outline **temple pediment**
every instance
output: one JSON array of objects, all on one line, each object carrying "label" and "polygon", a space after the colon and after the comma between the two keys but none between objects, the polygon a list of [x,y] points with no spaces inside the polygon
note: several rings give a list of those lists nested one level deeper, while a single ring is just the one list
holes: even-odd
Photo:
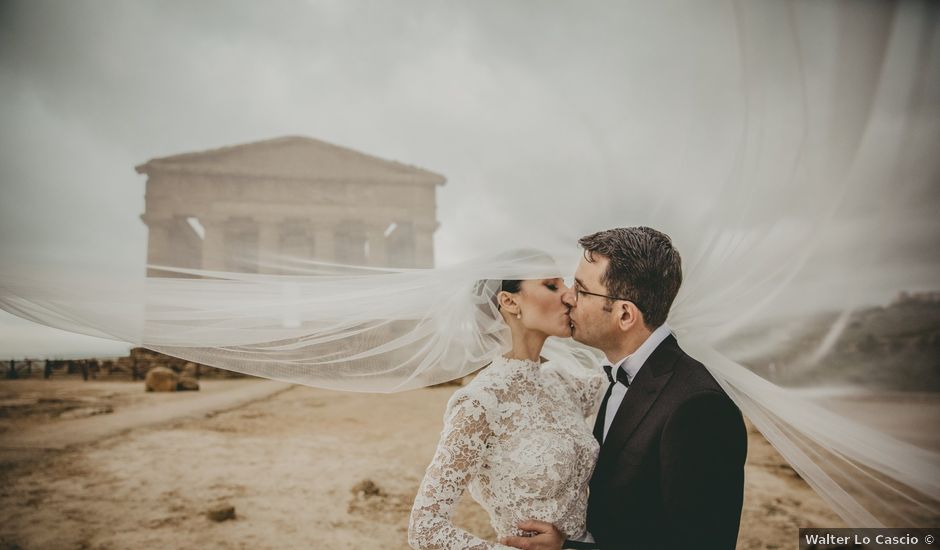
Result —
[{"label": "temple pediment", "polygon": [[267,140],[152,159],[136,167],[138,173],[153,175],[160,173],[179,173],[277,179],[348,182],[363,181],[381,181],[399,183],[442,185],[446,180],[443,176],[417,167],[377,157],[308,137],[298,136],[289,136]]},{"label": "temple pediment", "polygon": [[[313,260],[382,267],[430,267],[434,261],[433,235],[439,225],[436,216],[436,191],[446,178],[420,168],[377,157],[307,137],[285,137],[152,159],[136,167],[138,173],[146,174],[145,211],[141,218],[148,228],[148,264],[215,270],[275,273],[285,268],[280,259]],[[160,270],[149,270],[150,276],[160,276]]]}]

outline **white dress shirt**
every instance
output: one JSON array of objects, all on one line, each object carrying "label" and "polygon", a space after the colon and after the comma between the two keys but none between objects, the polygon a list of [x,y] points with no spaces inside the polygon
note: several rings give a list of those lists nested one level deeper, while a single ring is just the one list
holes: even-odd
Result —
[{"label": "white dress shirt", "polygon": [[[652,353],[672,332],[670,327],[665,323],[654,330],[635,352],[621,359],[617,363],[612,365],[611,376],[617,381],[618,369],[622,369],[626,372],[629,382],[632,383],[636,375]],[[605,415],[603,436],[605,440],[609,429],[617,413],[628,390],[623,384],[615,383],[608,401]]]}]

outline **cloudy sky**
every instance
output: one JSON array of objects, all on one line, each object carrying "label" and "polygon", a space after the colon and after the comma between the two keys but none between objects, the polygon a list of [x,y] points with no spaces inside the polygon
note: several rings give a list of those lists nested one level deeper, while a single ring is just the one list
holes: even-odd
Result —
[{"label": "cloudy sky", "polygon": [[[898,290],[940,287],[940,188],[935,153],[940,105],[940,38],[936,6],[909,2],[896,8],[891,3],[675,2],[383,2],[345,1],[275,2],[0,1],[0,264],[57,270],[93,265],[132,275],[143,273],[147,232],[142,222],[144,179],[132,167],[151,158],[288,135],[305,135],[432,170],[448,177],[438,196],[437,260],[443,265],[501,245],[570,247],[578,236],[608,226],[650,224],[674,236],[690,267],[714,234],[755,244],[757,234],[768,238],[734,260],[748,266],[801,263],[778,300],[828,307],[888,301]],[[0,319],[0,356],[108,353],[125,347],[43,329],[5,314]],[[721,269],[704,279],[719,285]]]}]

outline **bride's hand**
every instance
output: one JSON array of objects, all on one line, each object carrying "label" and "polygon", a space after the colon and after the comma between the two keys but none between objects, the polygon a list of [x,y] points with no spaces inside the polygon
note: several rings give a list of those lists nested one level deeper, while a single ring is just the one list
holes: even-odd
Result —
[{"label": "bride's hand", "polygon": [[517,526],[520,530],[534,532],[538,533],[530,537],[504,537],[499,543],[524,550],[561,550],[565,540],[565,535],[558,530],[554,525],[546,522],[534,520],[529,520],[519,523]]}]

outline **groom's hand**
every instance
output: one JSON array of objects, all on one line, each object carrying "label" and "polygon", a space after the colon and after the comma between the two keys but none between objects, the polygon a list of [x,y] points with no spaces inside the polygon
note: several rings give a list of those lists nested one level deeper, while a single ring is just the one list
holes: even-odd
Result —
[{"label": "groom's hand", "polygon": [[560,550],[564,544],[565,536],[554,525],[541,521],[533,520],[529,520],[520,523],[516,526],[521,530],[525,531],[536,532],[536,535],[529,537],[506,537],[500,540],[501,544],[510,546],[524,550]]}]

